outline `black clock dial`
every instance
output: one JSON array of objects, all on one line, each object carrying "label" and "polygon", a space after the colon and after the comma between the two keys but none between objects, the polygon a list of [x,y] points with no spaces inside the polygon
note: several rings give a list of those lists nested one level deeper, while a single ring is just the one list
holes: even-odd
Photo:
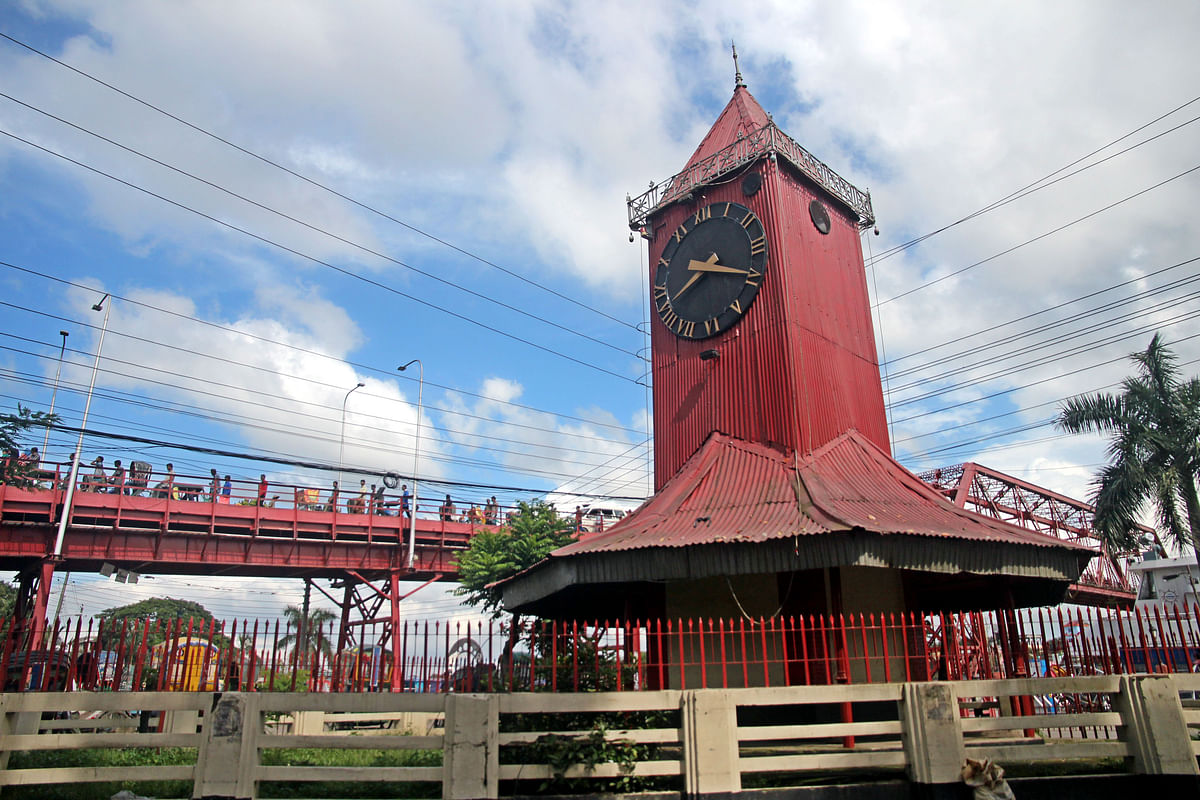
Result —
[{"label": "black clock dial", "polygon": [[737,203],[716,203],[699,209],[685,220],[671,235],[656,266],[653,291],[655,307],[663,323],[674,333],[682,338],[705,339],[734,325],[748,309],[756,296],[766,271],[768,251],[766,236],[762,223],[750,209]]}]

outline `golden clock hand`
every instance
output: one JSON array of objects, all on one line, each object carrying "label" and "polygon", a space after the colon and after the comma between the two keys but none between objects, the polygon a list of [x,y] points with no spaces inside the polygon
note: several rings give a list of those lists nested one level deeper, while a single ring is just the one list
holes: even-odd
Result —
[{"label": "golden clock hand", "polygon": [[749,275],[748,270],[729,267],[714,263],[691,260],[688,267],[689,271],[700,272],[710,272],[726,274],[730,274]]},{"label": "golden clock hand", "polygon": [[676,292],[672,300],[677,300],[686,290],[700,279],[705,274],[702,272],[697,272]]}]

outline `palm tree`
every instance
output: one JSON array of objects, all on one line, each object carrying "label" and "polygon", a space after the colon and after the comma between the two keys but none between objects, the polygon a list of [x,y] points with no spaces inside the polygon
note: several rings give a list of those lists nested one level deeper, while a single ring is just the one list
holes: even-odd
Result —
[{"label": "palm tree", "polygon": [[335,614],[328,610],[320,608],[311,608],[306,618],[303,611],[299,606],[290,605],[285,608],[283,614],[290,632],[279,640],[279,646],[284,648],[293,647],[301,653],[306,660],[318,650],[318,640],[321,654],[328,660],[333,652],[329,637],[321,633],[329,623],[337,618]]},{"label": "palm tree", "polygon": [[1109,434],[1108,462],[1094,479],[1095,530],[1102,540],[1117,549],[1127,549],[1134,545],[1137,514],[1147,501],[1154,502],[1161,530],[1165,530],[1181,549],[1190,544],[1200,565],[1200,504],[1197,493],[1197,478],[1200,467],[1200,378],[1181,379],[1174,355],[1156,334],[1145,351],[1129,355],[1137,365],[1137,373],[1123,381],[1120,395],[1100,393],[1072,398],[1063,405],[1055,425],[1072,433],[1091,432]]}]

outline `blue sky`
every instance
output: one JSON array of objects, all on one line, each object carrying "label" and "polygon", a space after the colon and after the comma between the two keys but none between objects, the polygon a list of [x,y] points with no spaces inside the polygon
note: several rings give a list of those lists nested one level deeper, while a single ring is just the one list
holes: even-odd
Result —
[{"label": "blue sky", "polygon": [[[972,459],[1078,497],[1104,454],[1099,441],[1061,438],[1042,426],[1062,397],[1111,384],[1127,371],[1120,359],[1161,329],[1186,363],[1200,356],[1190,288],[1198,249],[1196,151],[1200,70],[1189,38],[1200,11],[1183,4],[1162,15],[1114,2],[975,4],[762,3],[750,14],[719,3],[176,3],[25,0],[0,8],[0,32],[63,61],[78,73],[2,38],[0,46],[0,262],[0,406],[48,406],[62,328],[71,332],[58,407],[67,423],[78,423],[94,348],[98,292],[116,295],[89,427],[241,452],[271,452],[336,464],[345,392],[365,382],[347,401],[346,464],[370,474],[412,471],[417,386],[394,367],[419,357],[426,371],[419,475],[441,493],[447,480],[481,487],[454,491],[464,499],[575,487],[603,495],[638,496],[647,490],[643,243],[628,241],[623,198],[680,169],[733,90],[728,41],[736,38],[748,87],[788,133],[873,197],[880,233],[863,237],[868,259],[961,219],[1151,122],[1149,126],[1056,177],[1139,146],[887,257],[869,271],[881,350],[888,358],[889,385],[896,455],[915,471]],[[86,453],[253,478],[259,464],[96,440]],[[263,603],[234,582],[210,601],[229,613]],[[272,466],[272,478],[327,486],[329,474]],[[72,444],[54,435],[48,455],[64,458]],[[1053,307],[1128,282],[1089,300]]]}]

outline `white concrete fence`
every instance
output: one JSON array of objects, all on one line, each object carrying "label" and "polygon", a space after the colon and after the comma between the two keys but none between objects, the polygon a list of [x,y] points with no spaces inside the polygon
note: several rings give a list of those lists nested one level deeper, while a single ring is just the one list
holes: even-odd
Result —
[{"label": "white concrete fence", "polygon": [[[433,782],[441,784],[443,797],[458,800],[499,797],[501,783],[520,794],[523,782],[548,780],[555,772],[547,763],[512,763],[522,752],[511,748],[563,727],[552,722],[535,731],[507,732],[516,714],[529,726],[530,714],[563,715],[658,711],[659,726],[607,731],[606,738],[654,746],[655,759],[636,762],[634,776],[672,776],[689,797],[740,792],[748,775],[775,773],[775,784],[788,785],[788,775],[811,784],[813,773],[846,770],[894,771],[919,784],[957,783],[963,758],[991,759],[1003,765],[1105,758],[1125,759],[1128,771],[1148,775],[1196,776],[1200,740],[1200,703],[1180,699],[1200,693],[1200,675],[1177,674],[745,689],[576,694],[511,694],[69,693],[0,694],[0,787],[114,781],[179,780],[193,784],[193,797],[254,798],[263,781]],[[132,747],[195,748],[195,763],[174,766],[8,769],[12,752]],[[442,766],[275,766],[262,764],[263,749],[432,750],[442,753]],[[597,780],[624,775],[617,763],[571,766],[564,777]],[[136,712],[149,708],[161,714],[161,731],[137,732]],[[391,723],[407,719],[411,730],[345,730],[370,722]],[[100,718],[43,719],[45,712],[87,713]],[[1013,716],[1013,708],[1035,708],[1035,716]],[[857,721],[841,721],[850,707]]]}]

